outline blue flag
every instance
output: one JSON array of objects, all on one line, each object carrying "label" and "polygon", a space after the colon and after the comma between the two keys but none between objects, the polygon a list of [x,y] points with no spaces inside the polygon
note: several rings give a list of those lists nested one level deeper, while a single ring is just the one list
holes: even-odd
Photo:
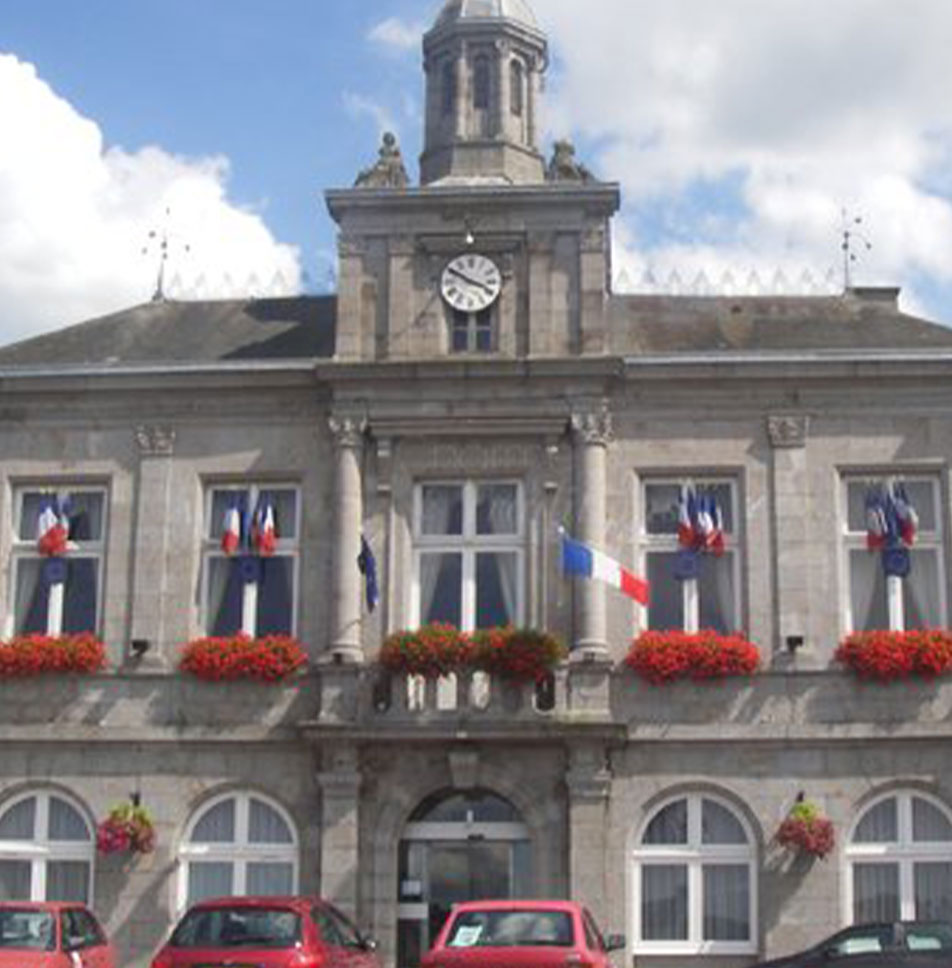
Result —
[{"label": "blue flag", "polygon": [[379,598],[379,593],[376,561],[372,551],[365,537],[361,536],[361,550],[357,558],[357,565],[365,580],[365,597],[368,609],[372,613]]}]

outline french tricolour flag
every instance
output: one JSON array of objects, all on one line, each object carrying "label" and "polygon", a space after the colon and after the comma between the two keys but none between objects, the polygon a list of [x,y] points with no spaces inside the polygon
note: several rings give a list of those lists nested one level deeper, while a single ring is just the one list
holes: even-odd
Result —
[{"label": "french tricolour flag", "polygon": [[225,554],[232,555],[238,550],[241,536],[241,516],[237,505],[232,505],[226,509],[223,522],[223,531],[221,539],[221,547]]},{"label": "french tricolour flag", "polygon": [[274,554],[276,547],[276,533],[274,509],[270,502],[267,502],[257,508],[254,518],[252,538],[255,549],[260,556],[270,556]]},{"label": "french tricolour flag", "polygon": [[58,556],[64,554],[67,550],[69,531],[69,517],[61,508],[56,498],[50,498],[44,502],[37,521],[37,546],[40,553],[49,556]]},{"label": "french tricolour flag", "polygon": [[641,604],[646,606],[649,601],[649,583],[643,579],[639,578],[621,566],[619,562],[600,552],[570,538],[562,531],[562,564],[564,573],[601,580],[611,585]]}]

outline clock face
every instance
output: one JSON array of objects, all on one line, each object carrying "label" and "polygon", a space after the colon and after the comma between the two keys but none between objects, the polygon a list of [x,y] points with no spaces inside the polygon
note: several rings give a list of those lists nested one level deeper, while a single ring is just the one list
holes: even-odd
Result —
[{"label": "clock face", "polygon": [[444,268],[441,278],[441,293],[446,302],[455,309],[468,313],[479,312],[492,304],[500,293],[502,281],[501,274],[496,264],[489,257],[476,253],[464,253],[450,260]]}]

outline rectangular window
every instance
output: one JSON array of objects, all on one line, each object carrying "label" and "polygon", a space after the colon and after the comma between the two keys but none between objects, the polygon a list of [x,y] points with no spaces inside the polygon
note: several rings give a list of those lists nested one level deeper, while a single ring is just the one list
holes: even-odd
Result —
[{"label": "rectangular window", "polygon": [[[847,475],[842,479],[843,519],[842,539],[844,564],[846,570],[847,626],[850,631],[881,629],[900,630],[939,627],[945,624],[945,572],[938,477],[934,475],[913,476],[902,479],[880,475]],[[902,522],[908,507],[913,511],[910,531]]]},{"label": "rectangular window", "polygon": [[106,488],[64,485],[56,488],[22,487],[15,491],[13,504],[12,633],[17,634],[35,633],[52,635],[98,631],[106,525]]},{"label": "rectangular window", "polygon": [[[657,630],[681,630],[692,632],[705,628],[728,634],[740,628],[740,582],[741,552],[737,540],[737,489],[734,481],[727,478],[646,479],[642,491],[644,513],[642,542],[646,552],[646,576],[651,586],[651,601],[648,611],[648,627]],[[700,506],[721,536],[703,544],[696,519],[693,527],[698,534],[697,540],[687,546],[682,519],[687,508],[697,511]]]},{"label": "rectangular window", "polygon": [[451,334],[451,348],[454,353],[492,352],[494,347],[493,313],[492,307],[473,313],[452,309]]},{"label": "rectangular window", "polygon": [[419,625],[443,621],[466,630],[519,623],[522,615],[523,519],[521,486],[515,482],[476,482],[424,483],[416,490],[415,526],[415,609]]},{"label": "rectangular window", "polygon": [[204,540],[204,624],[207,635],[226,636],[241,632],[253,637],[271,634],[294,634],[299,548],[299,498],[297,488],[287,485],[243,484],[211,486],[206,493]]}]

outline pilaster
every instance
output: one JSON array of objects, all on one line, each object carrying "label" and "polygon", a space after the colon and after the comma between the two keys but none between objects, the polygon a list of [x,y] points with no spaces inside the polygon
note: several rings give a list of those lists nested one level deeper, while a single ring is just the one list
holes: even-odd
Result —
[{"label": "pilaster", "polygon": [[330,900],[353,919],[358,917],[359,833],[358,805],[361,782],[358,750],[353,744],[334,744],[321,752],[321,768],[317,774],[317,781],[322,794],[320,865],[320,895]]},{"label": "pilaster", "polygon": [[173,427],[154,425],[138,425],[133,432],[139,456],[137,491],[135,499],[133,594],[132,623],[124,657],[149,666],[162,665],[166,646],[164,621],[168,576],[169,525],[171,520],[172,460],[176,434]]},{"label": "pilaster", "polygon": [[607,752],[601,742],[573,744],[569,751],[569,764],[566,774],[569,814],[569,876],[570,896],[590,907],[599,916],[603,918],[608,909],[607,896],[608,817],[612,778]]}]

